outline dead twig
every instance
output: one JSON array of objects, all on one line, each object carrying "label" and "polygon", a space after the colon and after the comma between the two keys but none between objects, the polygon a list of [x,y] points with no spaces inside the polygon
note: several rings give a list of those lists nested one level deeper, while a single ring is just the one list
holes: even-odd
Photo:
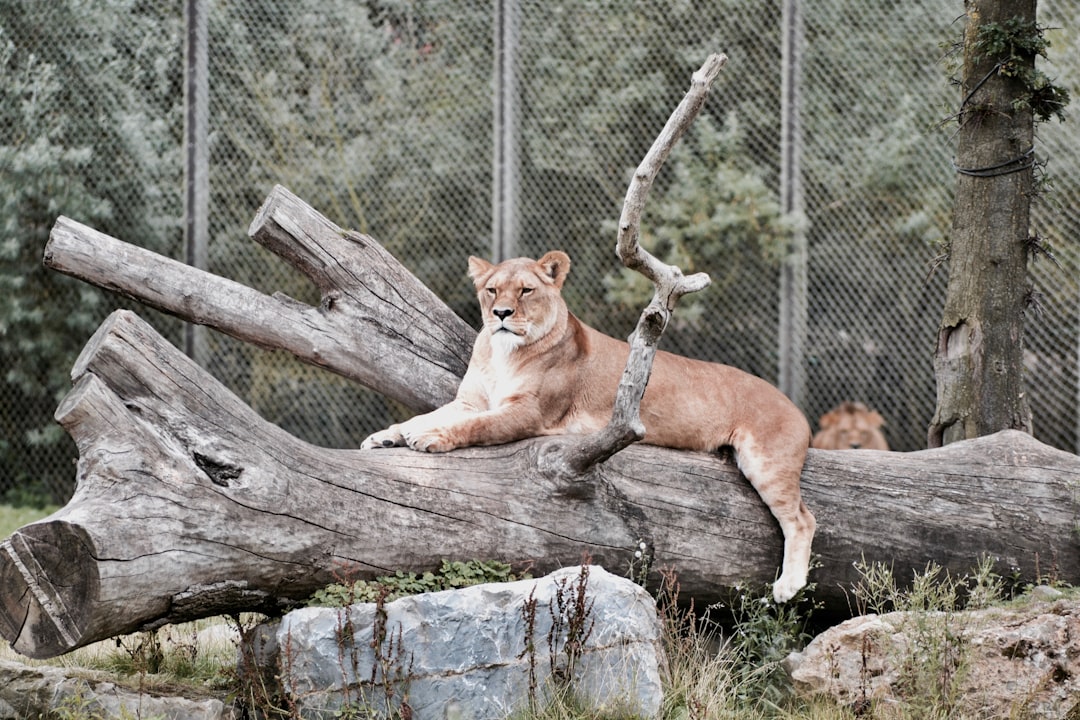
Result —
[{"label": "dead twig", "polygon": [[579,477],[624,448],[644,437],[645,429],[640,419],[640,405],[651,371],[658,343],[669,321],[677,301],[682,295],[704,289],[711,281],[705,272],[685,277],[679,268],[663,263],[641,246],[639,241],[641,216],[652,184],[673,148],[700,112],[712,83],[728,60],[724,54],[713,54],[693,76],[691,87],[671,116],[638,167],[628,188],[620,220],[616,250],[624,265],[648,278],[654,285],[654,297],[643,311],[630,341],[631,350],[617,393],[612,419],[604,429],[594,434],[572,438],[549,449],[540,460],[540,467],[549,475]]}]

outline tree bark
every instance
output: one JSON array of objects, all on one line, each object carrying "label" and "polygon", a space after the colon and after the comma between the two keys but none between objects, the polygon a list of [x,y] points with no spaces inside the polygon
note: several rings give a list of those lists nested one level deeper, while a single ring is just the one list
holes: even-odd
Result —
[{"label": "tree bark", "polygon": [[[135,315],[122,310],[108,319],[89,342],[72,371],[75,386],[56,414],[79,447],[78,486],[70,503],[50,517],[22,528],[0,546],[0,634],[26,656],[49,657],[106,637],[183,620],[245,610],[278,611],[339,576],[371,577],[388,572],[433,569],[444,559],[499,559],[540,572],[580,561],[584,553],[613,572],[628,572],[639,542],[645,542],[654,567],[675,570],[685,596],[706,604],[725,599],[734,584],[772,581],[781,559],[782,538],[773,518],[735,466],[723,456],[633,445],[577,479],[543,470],[567,439],[555,437],[433,456],[396,448],[373,453],[312,447],[265,421]],[[812,574],[820,601],[843,611],[856,560],[891,563],[900,576],[933,560],[960,574],[986,553],[1031,579],[1039,560],[1065,580],[1080,581],[1080,556],[1075,529],[1080,460],[1013,431],[920,453],[810,451],[803,477],[803,497],[819,519],[814,551],[822,563]],[[211,281],[206,274],[149,254],[134,260],[128,246],[62,220],[50,245],[52,267],[70,268],[102,247],[107,255],[87,263],[81,275],[136,297],[155,293],[152,303],[189,319],[211,319],[240,336],[275,342],[259,313],[226,312],[240,298],[254,307],[282,305],[272,330],[301,350],[323,342],[353,344],[354,322],[389,328],[404,288],[352,305],[350,322],[336,321],[339,302],[314,311],[284,299],[209,289],[199,302],[159,296],[161,291],[138,287],[137,277],[153,278],[151,288],[188,288]],[[418,404],[436,404],[445,347],[416,345],[412,339],[437,337],[440,312],[420,313],[409,336],[389,337],[367,376],[397,375],[400,352],[417,357]],[[314,259],[326,239],[303,224],[280,217],[281,245]],[[368,245],[342,243],[336,264],[354,269]],[[319,353],[324,367],[353,367],[341,354]],[[360,295],[343,279],[342,297]],[[283,318],[298,321],[300,328],[281,328]],[[102,265],[110,252],[123,261]]]},{"label": "tree bark", "polygon": [[961,91],[963,95],[957,137],[957,177],[949,259],[949,281],[934,359],[938,405],[927,434],[929,448],[1010,428],[1031,432],[1031,415],[1023,385],[1023,323],[1028,298],[1027,265],[1030,205],[1034,163],[1034,124],[1024,79],[1034,68],[1035,52],[1023,51],[1019,58],[1012,47],[991,51],[986,44],[988,29],[1035,27],[1035,0],[967,0]]}]

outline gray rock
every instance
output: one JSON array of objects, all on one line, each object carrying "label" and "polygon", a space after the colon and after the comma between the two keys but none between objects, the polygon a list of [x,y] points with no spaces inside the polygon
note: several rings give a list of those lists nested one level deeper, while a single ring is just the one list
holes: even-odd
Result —
[{"label": "gray rock", "polygon": [[[397,710],[406,702],[414,718],[500,719],[527,704],[531,696],[541,703],[559,684],[556,679],[570,675],[577,699],[592,707],[622,710],[651,718],[658,714],[662,695],[659,672],[661,626],[652,597],[637,585],[594,566],[563,569],[542,579],[485,585],[403,598],[385,605],[382,618],[373,604],[354,605],[347,609],[305,608],[285,615],[275,631],[282,686],[307,718],[328,718],[343,707]],[[588,634],[576,665],[568,666],[567,638],[575,608],[585,605],[587,613],[576,612]],[[382,643],[373,643],[374,634],[385,635]],[[576,601],[578,590],[583,588],[583,604]],[[535,611],[530,613],[524,608],[534,600]],[[526,650],[530,636],[533,650]]]},{"label": "gray rock", "polygon": [[1047,585],[1040,585],[1033,588],[1030,594],[1032,599],[1036,601],[1049,602],[1062,598],[1065,594],[1057,589]]},{"label": "gray rock", "polygon": [[56,711],[65,710],[74,713],[81,710],[86,715],[110,720],[114,718],[154,718],[162,720],[228,720],[234,717],[231,709],[215,698],[197,701],[180,698],[157,697],[125,689],[87,674],[78,675],[60,668],[45,666],[33,667],[14,662],[0,661],[0,720],[20,720],[46,716]]},{"label": "gray rock", "polygon": [[[817,636],[802,653],[793,653],[784,662],[797,690],[805,695],[826,694],[843,704],[860,705],[868,701],[885,704],[904,701],[903,673],[917,663],[928,663],[925,650],[933,635],[947,631],[959,639],[950,678],[957,703],[957,716],[1044,718],[1058,720],[1080,710],[1080,600],[1059,600],[1053,603],[1035,602],[1023,607],[1006,607],[951,613],[894,613],[853,618]],[[930,682],[940,682],[941,677],[928,677]]]}]

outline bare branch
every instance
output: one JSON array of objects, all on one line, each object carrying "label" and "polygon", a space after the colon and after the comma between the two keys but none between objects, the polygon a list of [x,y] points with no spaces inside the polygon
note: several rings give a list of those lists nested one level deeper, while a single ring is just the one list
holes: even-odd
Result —
[{"label": "bare branch", "polygon": [[625,266],[642,274],[656,286],[658,293],[664,288],[664,306],[671,310],[681,295],[703,289],[709,284],[708,276],[702,273],[685,279],[678,268],[665,265],[639,245],[640,219],[652,184],[673,148],[700,112],[712,83],[728,60],[725,54],[714,54],[709,57],[701,68],[693,74],[691,87],[662,130],[636,171],[627,192],[619,225],[617,252]]},{"label": "bare branch", "polygon": [[671,151],[701,110],[713,82],[727,61],[726,54],[713,54],[693,76],[691,87],[669,119],[636,171],[627,192],[620,220],[616,250],[625,266],[640,273],[654,284],[654,295],[648,306],[644,309],[630,341],[631,349],[617,394],[612,418],[608,425],[598,433],[571,439],[560,445],[557,452],[548,452],[541,459],[541,471],[552,476],[580,476],[645,435],[645,429],[640,419],[640,405],[650,374],[658,342],[667,325],[676,303],[682,295],[703,289],[711,283],[707,274],[699,273],[686,277],[678,267],[665,265],[639,244],[641,216],[652,184]]}]

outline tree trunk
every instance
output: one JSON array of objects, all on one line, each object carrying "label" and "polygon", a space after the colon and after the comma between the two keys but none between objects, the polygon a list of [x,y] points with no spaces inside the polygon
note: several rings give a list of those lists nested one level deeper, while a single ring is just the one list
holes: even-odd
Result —
[{"label": "tree trunk", "polygon": [[947,293],[935,354],[938,405],[928,432],[929,448],[1010,428],[1031,432],[1031,415],[1023,385],[1023,323],[1029,292],[1026,269],[1029,234],[1029,211],[1034,169],[1033,120],[1026,81],[1034,67],[1035,53],[1006,43],[1005,49],[990,48],[988,43],[1010,28],[1015,34],[1035,25],[1035,0],[966,0],[967,24],[965,32],[956,166],[958,170],[951,236]]},{"label": "tree trunk", "polygon": [[[540,572],[581,561],[583,554],[617,574],[629,571],[638,542],[646,542],[653,568],[669,567],[677,573],[684,595],[705,604],[723,600],[737,582],[771,582],[781,559],[782,537],[766,507],[730,461],[718,455],[633,445],[577,479],[542,471],[567,440],[555,437],[433,456],[400,449],[372,452],[316,448],[269,424],[133,314],[120,311],[109,318],[89,342],[72,371],[75,386],[56,414],[79,447],[78,486],[70,503],[50,517],[22,528],[0,546],[0,634],[26,655],[46,658],[107,637],[176,621],[245,610],[278,611],[342,574],[358,577],[438,567],[442,559],[499,559]],[[803,477],[803,496],[818,518],[816,598],[843,611],[857,561],[890,563],[900,577],[933,561],[964,574],[986,553],[1031,579],[1039,560],[1065,580],[1080,581],[1080,556],[1075,529],[1080,460],[1013,431],[920,453],[810,451]],[[125,245],[62,219],[48,248],[49,263],[134,297],[150,296],[154,305],[267,344],[286,343],[324,365],[370,378],[374,386],[399,376],[399,355],[410,353],[419,406],[435,404],[448,347],[422,341],[440,335],[441,314],[432,308],[413,318],[409,336],[387,337],[379,355],[361,372],[343,352],[309,352],[312,347],[354,346],[355,323],[387,328],[411,290],[408,282],[356,304],[326,300],[361,296],[349,280],[392,271],[367,267],[356,256],[384,257],[365,242],[342,242],[332,264],[351,269],[317,310],[234,286],[220,294],[209,275]],[[290,210],[277,218],[280,245],[307,259],[318,258],[327,238],[288,217],[315,213],[290,196]],[[158,289],[203,287],[210,294],[170,297]]]}]

